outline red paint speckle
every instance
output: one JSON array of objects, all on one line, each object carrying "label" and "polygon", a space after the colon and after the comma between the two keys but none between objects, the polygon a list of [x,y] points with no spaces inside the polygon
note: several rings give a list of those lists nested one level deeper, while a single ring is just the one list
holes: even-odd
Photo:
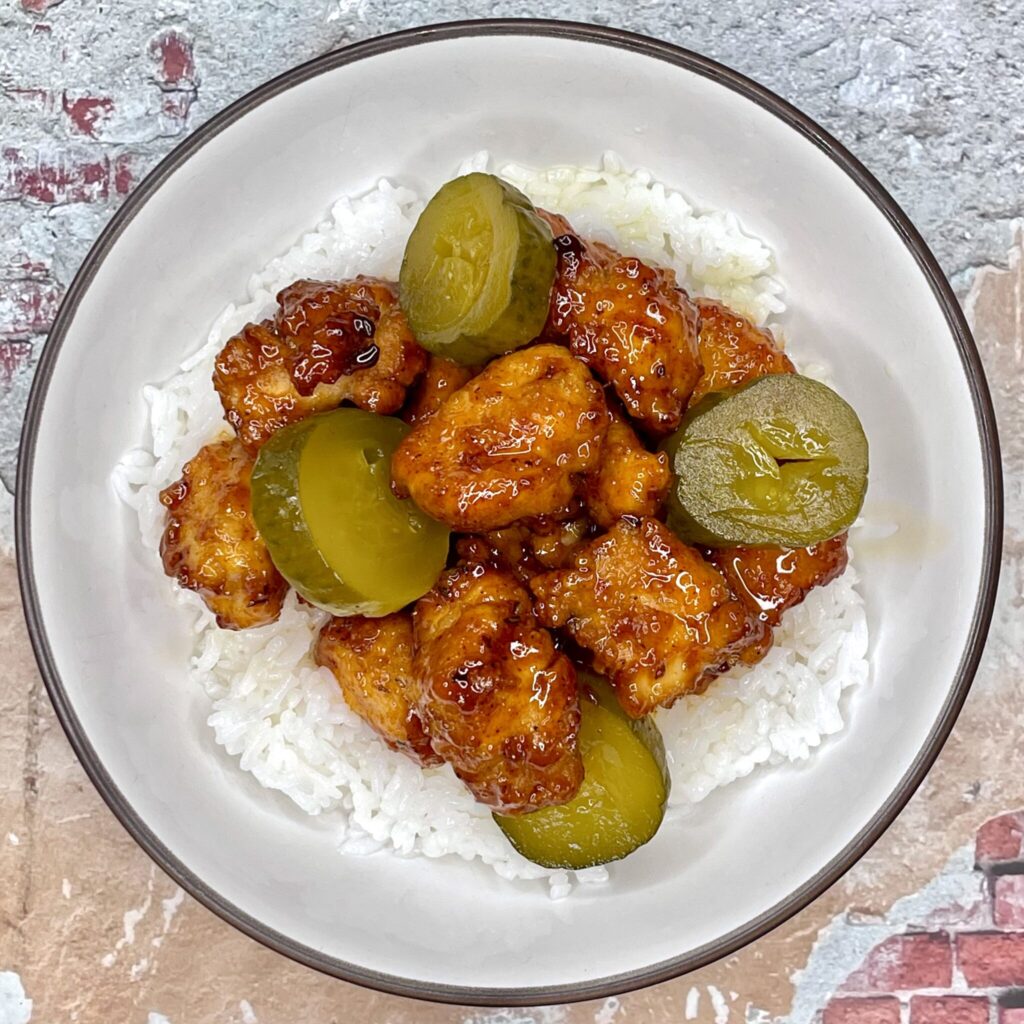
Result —
[{"label": "red paint speckle", "polygon": [[196,98],[194,92],[188,91],[166,93],[162,105],[162,112],[167,119],[173,122],[178,129],[185,124],[189,110]]},{"label": "red paint speckle", "polygon": [[134,182],[134,176],[131,164],[132,162],[130,157],[126,155],[122,155],[117,158],[114,165],[114,172],[113,176],[115,189],[118,195],[128,195]]},{"label": "red paint speckle", "polygon": [[37,105],[44,111],[52,111],[54,104],[54,96],[49,90],[35,88],[7,88],[4,93],[19,102]]},{"label": "red paint speckle", "polygon": [[21,6],[26,12],[41,14],[59,5],[64,0],[21,0]]},{"label": "red paint speckle", "polygon": [[80,151],[66,151],[25,153],[13,147],[5,147],[0,152],[0,199],[21,199],[48,204],[96,202],[107,199],[112,187],[122,196],[128,191],[133,180],[129,156],[119,156],[113,166],[107,157],[97,160],[83,156]]},{"label": "red paint speckle", "polygon": [[163,86],[181,88],[192,88],[195,84],[195,69],[192,44],[191,40],[179,32],[171,30],[160,34],[152,42],[150,50],[159,63],[159,77]]},{"label": "red paint speckle", "polygon": [[75,129],[80,133],[91,137],[95,137],[95,129],[97,121],[104,115],[113,110],[114,104],[110,98],[102,97],[85,96],[72,100],[65,91],[62,98],[63,109],[70,119]]},{"label": "red paint speckle", "polygon": [[51,326],[61,299],[61,291],[52,279],[31,280],[0,281],[0,337],[17,337],[45,333]]},{"label": "red paint speckle", "polygon": [[26,341],[9,341],[0,344],[0,384],[9,385],[18,369],[27,363],[32,355],[33,347],[31,343]]}]

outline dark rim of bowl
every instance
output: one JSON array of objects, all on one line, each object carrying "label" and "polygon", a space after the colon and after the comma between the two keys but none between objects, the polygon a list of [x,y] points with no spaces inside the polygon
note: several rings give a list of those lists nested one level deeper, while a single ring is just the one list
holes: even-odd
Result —
[{"label": "dark rim of bowl", "polygon": [[[388,993],[446,1003],[486,1006],[538,1005],[602,998],[666,981],[727,956],[786,921],[839,879],[879,838],[918,787],[943,746],[968,693],[981,656],[994,605],[1000,564],[1003,508],[999,445],[992,404],[979,354],[956,297],[926,243],[888,192],[846,148],[806,115],[759,84],[710,59],[677,46],[623,30],[553,20],[495,19],[433,25],[373,38],[325,54],[272,79],[224,109],[177,146],[133,191],[92,247],[64,299],[39,362],[29,399],[20,450],[16,499],[16,548],[19,579],[30,637],[49,696],[72,747],[104,800],[134,839],[171,878],[214,913],[249,936],[296,961],[343,980]],[[574,984],[510,989],[452,986],[385,974],[338,960],[265,926],[214,891],[177,859],[134,811],[101,764],[70,705],[50,650],[33,574],[29,500],[37,432],[51,376],[80,299],[122,231],[160,185],[209,140],[258,105],[284,91],[336,67],[407,47],[454,38],[503,35],[556,37],[635,51],[709,78],[766,109],[827,154],[878,207],[915,258],[945,316],[969,385],[983,450],[985,481],[985,553],[980,586],[967,642],[951,688],[928,739],[900,783],[862,831],[834,859],[781,902],[739,928],[703,946],[644,968]]]}]

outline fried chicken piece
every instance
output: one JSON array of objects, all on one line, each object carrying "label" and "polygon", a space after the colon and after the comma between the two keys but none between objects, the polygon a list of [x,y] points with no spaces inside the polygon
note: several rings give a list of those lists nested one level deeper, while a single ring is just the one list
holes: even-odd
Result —
[{"label": "fried chicken piece", "polygon": [[551,635],[539,626],[531,610],[528,592],[508,571],[479,563],[468,563],[445,572],[434,589],[416,604],[414,615],[416,649],[413,661],[423,686],[422,708],[434,748],[481,802],[505,814],[521,813],[571,800],[582,782],[584,766],[576,744],[580,718],[575,671],[570,661],[555,649]]},{"label": "fried chicken piece", "polygon": [[[702,371],[697,352],[698,317],[695,305],[676,283],[674,271],[650,266],[636,258],[623,256],[605,244],[585,242],[569,229],[555,237],[558,260],[550,313],[544,336],[567,335],[571,351],[614,388],[630,416],[653,437],[664,437],[679,425],[689,397]],[[564,219],[547,215],[554,232],[568,227]]]},{"label": "fried chicken piece", "polygon": [[402,420],[411,425],[415,425],[435,413],[449,396],[469,381],[477,373],[474,368],[463,366],[450,360],[430,354],[424,374],[413,389],[402,413]]},{"label": "fried chicken piece", "polygon": [[565,234],[575,234],[574,230],[571,225],[568,219],[563,215],[545,210],[541,208],[536,208],[537,214],[550,226],[554,239]]},{"label": "fried chicken piece", "polygon": [[198,592],[222,628],[241,629],[269,624],[278,618],[288,585],[276,569],[253,520],[251,510],[250,477],[254,462],[236,438],[205,445],[183,468],[181,479],[163,490],[159,498],[168,511],[160,548],[165,574],[175,577],[180,586]]},{"label": "fried chicken piece", "polygon": [[739,386],[760,376],[795,372],[794,365],[776,343],[770,331],[756,327],[753,323],[719,302],[705,298],[696,298],[696,302],[700,317],[698,348],[703,372],[689,400],[691,406],[711,392]]},{"label": "fried chicken piece", "polygon": [[772,627],[778,625],[785,610],[802,602],[812,588],[829,583],[844,572],[848,562],[846,533],[803,550],[780,547],[737,547],[713,549],[706,556],[721,572],[737,596],[763,621]]},{"label": "fried chicken piece", "polygon": [[460,537],[456,546],[459,557],[465,561],[488,562],[509,570],[523,583],[540,573],[567,565],[576,549],[583,541],[591,526],[585,515],[578,515],[565,521],[549,517],[537,517],[518,521],[502,529]]},{"label": "fried chicken piece", "polygon": [[492,361],[482,372],[449,397],[434,415],[418,423],[394,452],[391,465],[393,491],[400,497],[410,497],[428,514],[461,532],[498,529],[524,517],[565,513],[573,498],[578,476],[597,467],[601,454],[601,444],[607,429],[607,413],[603,391],[584,366],[559,345],[542,345],[520,350]]},{"label": "fried chicken piece", "polygon": [[228,341],[216,359],[213,380],[228,420],[249,452],[254,454],[274,432],[313,413],[333,409],[346,400],[363,409],[384,414],[394,413],[403,405],[407,391],[426,367],[426,354],[416,342],[400,308],[394,285],[371,278],[362,277],[334,284],[300,279],[278,294],[280,307],[275,319],[247,325]]},{"label": "fried chicken piece", "polygon": [[638,520],[622,519],[606,533],[579,548],[571,567],[537,576],[531,582],[537,617],[546,627],[566,629],[579,646],[592,653],[595,668],[608,677],[625,711],[637,718],[686,694],[701,692],[712,678],[735,664],[746,648],[763,640],[766,627],[733,595],[719,572],[654,518]]},{"label": "fried chicken piece", "polygon": [[596,470],[583,478],[580,494],[593,521],[607,529],[623,516],[643,517],[656,515],[666,499],[671,480],[668,457],[664,452],[649,452],[626,420],[615,410],[610,410],[610,422],[602,450],[602,458]]},{"label": "fried chicken piece", "polygon": [[360,616],[332,617],[320,631],[314,655],[317,664],[328,668],[334,676],[349,707],[372,727],[391,749],[402,752],[423,766],[441,764],[441,758],[434,752],[418,711],[421,688],[413,668],[413,629],[411,613],[402,611],[378,618]]}]

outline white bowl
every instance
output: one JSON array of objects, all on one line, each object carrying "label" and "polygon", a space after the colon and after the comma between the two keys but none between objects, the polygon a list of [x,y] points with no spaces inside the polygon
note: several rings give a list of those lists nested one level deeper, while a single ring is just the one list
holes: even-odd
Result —
[{"label": "white bowl", "polygon": [[[953,724],[979,659],[996,585],[1001,511],[997,442],[988,394],[975,347],[953,295],[923,241],[879,184],[820,127],[761,87],[698,55],[627,33],[567,24],[514,21],[454,24],[369,40],[301,66],[240,100],[190,137],[134,192],[93,249],[68,294],[38,368],[24,435],[18,492],[18,557],[27,615],[40,666],[61,721],[92,780],[131,834],[182,887],[243,931],[297,960],[349,980],[407,995],[474,1004],[540,1003],[597,997],[663,980],[727,954],[803,907],[845,871],[884,830],[921,780]],[[869,507],[901,525],[895,541],[862,545],[857,552],[872,633],[871,681],[850,700],[851,725],[802,767],[774,770],[721,791],[619,866],[613,885],[554,903],[541,886],[510,885],[478,865],[384,856],[340,858],[327,827],[291,811],[216,752],[206,727],[207,699],[185,686],[186,630],[110,483],[111,466],[143,433],[142,385],[169,376],[227,302],[244,296],[247,278],[324,214],[337,194],[365,190],[383,175],[421,187],[449,177],[460,158],[481,147],[530,164],[592,163],[608,148],[712,206],[735,211],[745,226],[775,247],[787,292],[789,337],[813,337],[864,423],[873,447]]]}]

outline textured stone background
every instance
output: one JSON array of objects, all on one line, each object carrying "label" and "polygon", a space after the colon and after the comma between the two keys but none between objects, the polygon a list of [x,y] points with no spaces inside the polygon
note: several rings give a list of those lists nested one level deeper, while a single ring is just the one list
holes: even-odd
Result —
[{"label": "textured stone background", "polygon": [[26,644],[10,556],[0,551],[0,1022],[202,1022],[387,1021],[393,1024],[666,1024],[683,1020],[849,1024],[1024,1024],[1024,858],[1021,815],[1000,816],[975,836],[986,820],[1024,806],[1024,778],[1016,752],[1024,735],[1024,394],[1024,262],[1014,226],[1024,210],[1024,22],[1021,4],[991,0],[766,2],[490,3],[353,0],[149,0],[0,0],[0,479],[0,549],[27,386],[58,302],[92,240],[133,185],[182,137],[232,99],[295,63],[362,37],[412,25],[473,16],[561,16],[644,31],[704,52],[762,81],[827,126],[877,174],[918,224],[966,303],[993,386],[1006,452],[1008,523],[1002,592],[986,660],[960,723],[922,790],[876,848],[841,882],[790,923],[728,960],[666,986],[598,1004],[517,1012],[427,1007],[358,990],[299,968],[239,936],[181,893],[132,844],[91,789],[54,720]]}]

